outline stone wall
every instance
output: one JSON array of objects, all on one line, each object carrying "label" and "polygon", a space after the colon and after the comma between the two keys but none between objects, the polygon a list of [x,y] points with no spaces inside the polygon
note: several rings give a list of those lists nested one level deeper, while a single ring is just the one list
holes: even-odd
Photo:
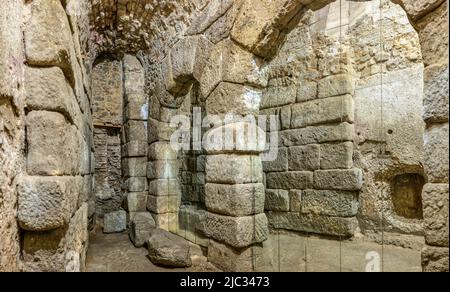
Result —
[{"label": "stone wall", "polygon": [[[8,203],[1,203],[3,208],[16,203],[12,190],[17,193],[17,213],[12,209],[2,211],[2,216],[17,216],[17,222],[21,229],[21,262],[19,269],[27,271],[50,271],[83,270],[87,244],[88,202],[91,198],[92,188],[92,125],[88,78],[85,72],[79,41],[78,19],[76,15],[69,15],[59,0],[41,0],[24,3],[20,1],[7,1],[10,8],[5,10],[18,19],[8,22],[10,40],[2,42],[8,44],[0,59],[8,61],[9,79],[7,83],[15,87],[4,93],[3,77],[2,80],[2,120],[4,109],[9,119],[3,123],[2,129],[7,129],[7,136],[2,138],[11,153],[5,165],[11,164],[9,169],[18,173],[7,175],[9,182],[1,183],[2,188],[10,186],[5,193],[8,197]],[[6,269],[14,269],[14,247],[16,256],[18,243],[8,241],[18,239],[11,231],[17,230],[14,223],[5,217],[10,235],[5,234],[9,247],[6,251]],[[3,96],[12,96],[15,101],[4,102]],[[9,124],[17,119],[16,127]],[[1,35],[6,26],[2,22]],[[9,41],[16,39],[25,47],[16,42]],[[7,110],[13,104],[14,110]],[[20,67],[23,62],[26,66]],[[25,22],[22,26],[22,18]]]},{"label": "stone wall", "polygon": [[359,192],[363,183],[362,169],[353,162],[355,137],[354,126],[355,119],[354,96],[356,76],[351,57],[352,51],[347,44],[326,36],[316,28],[317,17],[310,12],[306,14],[297,27],[288,35],[285,43],[267,69],[269,78],[268,86],[264,91],[261,106],[263,114],[279,115],[279,146],[277,160],[263,163],[266,180],[266,194],[265,209],[268,213],[269,223],[274,228],[345,237],[349,237],[353,235],[358,225],[357,218]]}]

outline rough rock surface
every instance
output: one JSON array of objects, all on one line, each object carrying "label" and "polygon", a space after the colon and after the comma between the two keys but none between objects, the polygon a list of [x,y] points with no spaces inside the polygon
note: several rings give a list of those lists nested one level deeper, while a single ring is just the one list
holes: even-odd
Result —
[{"label": "rough rock surface", "polygon": [[190,253],[190,247],[189,242],[182,238],[167,231],[158,228],[151,232],[150,237],[147,242],[150,260],[155,264],[171,267],[188,267],[192,265]]}]

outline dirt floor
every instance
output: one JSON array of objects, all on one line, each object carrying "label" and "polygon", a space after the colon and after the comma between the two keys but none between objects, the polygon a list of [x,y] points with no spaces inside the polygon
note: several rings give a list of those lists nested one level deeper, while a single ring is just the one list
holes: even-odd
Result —
[{"label": "dirt floor", "polygon": [[[421,272],[421,258],[420,251],[416,250],[387,245],[383,248],[379,244],[361,239],[352,241],[340,241],[284,233],[278,234],[272,233],[264,245],[263,259],[256,268],[257,271],[272,272],[284,271],[291,272],[314,272],[318,271],[329,272],[364,272],[368,270],[380,270],[388,272]],[[199,272],[218,271],[206,259],[199,248],[193,246],[193,267],[186,269],[170,269],[157,266],[151,263],[147,256],[147,250],[143,248],[135,248],[129,239],[127,233],[105,235],[99,231],[91,233],[89,248],[86,261],[88,272]]]}]

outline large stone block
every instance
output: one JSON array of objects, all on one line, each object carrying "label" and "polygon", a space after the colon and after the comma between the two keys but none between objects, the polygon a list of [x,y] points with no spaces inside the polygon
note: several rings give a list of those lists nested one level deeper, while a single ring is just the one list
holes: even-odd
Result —
[{"label": "large stone block", "polygon": [[146,142],[147,140],[147,122],[141,121],[139,121],[129,120],[124,126],[125,135],[126,139],[126,143],[128,143],[132,141],[142,141]]},{"label": "large stone block", "polygon": [[22,54],[23,48],[23,38],[21,26],[22,24],[22,12],[23,2],[16,0],[11,1],[4,1],[2,4],[2,8],[0,14],[0,43],[3,43],[0,47],[0,99],[7,96],[12,97],[16,90],[21,78],[21,67],[23,64],[19,61],[23,58]]},{"label": "large stone block", "polygon": [[263,70],[260,69],[261,61],[249,52],[243,49],[232,41],[233,40],[226,39],[213,47],[200,79],[200,89],[203,98],[208,98],[215,87],[221,82],[226,82],[238,84],[248,84],[253,86],[260,87],[267,83]]},{"label": "large stone block", "polygon": [[126,158],[122,160],[122,167],[123,173],[122,173],[125,178],[132,177],[145,177],[147,174],[147,158],[145,157],[138,157],[134,158]]},{"label": "large stone block", "polygon": [[181,197],[177,195],[162,196],[162,195],[157,196],[149,195],[147,201],[147,210],[148,210],[154,214],[176,213],[179,209],[181,204]]},{"label": "large stone block", "polygon": [[279,133],[280,144],[283,146],[291,146],[312,144],[321,143],[353,141],[354,135],[354,125],[347,123],[342,123],[338,125],[322,126],[308,127],[300,129],[288,130],[280,132]]},{"label": "large stone block", "polygon": [[75,178],[65,177],[22,177],[18,185],[18,221],[22,229],[33,231],[46,231],[59,228],[63,226],[69,222],[72,215],[76,210],[78,198],[80,194],[80,189],[76,182]]},{"label": "large stone block", "polygon": [[192,265],[189,243],[184,239],[180,237],[165,230],[157,228],[153,231],[150,236],[147,242],[148,249],[149,253],[149,259],[155,264],[164,266],[169,267],[188,267]]},{"label": "large stone block", "polygon": [[309,145],[305,146],[301,146],[289,147],[289,170],[294,171],[312,171],[316,170],[320,168],[320,149],[319,145]]},{"label": "large stone block", "polygon": [[119,233],[125,231],[127,227],[127,214],[124,210],[120,210],[118,211],[117,211],[105,214],[104,218],[103,231],[105,233]]},{"label": "large stone block", "polygon": [[335,236],[352,237],[359,223],[355,217],[349,218],[334,217],[311,214],[305,214],[289,212],[268,212],[267,215],[270,226],[277,229],[283,229],[290,230]]},{"label": "large stone block", "polygon": [[73,66],[76,61],[74,56],[75,54],[70,25],[66,14],[64,8],[59,0],[38,0],[31,3],[31,16],[25,27],[24,34],[25,52],[28,64],[39,66],[58,66],[63,70],[66,76],[71,81],[71,85],[75,83]]},{"label": "large stone block", "polygon": [[434,247],[430,246],[426,246],[422,251],[422,263],[423,271],[428,272],[449,272],[449,249],[447,248]]},{"label": "large stone block", "polygon": [[265,210],[272,211],[277,211],[286,212],[290,211],[290,202],[289,191],[283,190],[273,190],[267,189],[266,191],[265,202]]},{"label": "large stone block", "polygon": [[126,210],[129,212],[145,212],[147,208],[147,196],[148,196],[146,192],[131,192],[133,193],[128,193],[126,197],[125,204]]},{"label": "large stone block", "polygon": [[361,189],[363,184],[363,174],[361,170],[356,168],[346,170],[319,170],[314,173],[314,186],[316,189],[329,190],[338,190],[357,191]]},{"label": "large stone block", "polygon": [[353,142],[344,142],[346,143],[326,144],[320,144],[320,169],[348,169],[353,167]]},{"label": "large stone block", "polygon": [[282,147],[284,148],[278,148],[276,159],[272,161],[263,161],[263,168],[264,172],[281,172],[288,171],[288,148]]},{"label": "large stone block", "polygon": [[211,183],[234,184],[257,183],[261,183],[263,179],[262,165],[260,156],[244,155],[207,155],[206,172],[206,181]]},{"label": "large stone block", "polygon": [[131,95],[140,94],[144,93],[145,83],[145,71],[141,63],[137,57],[127,54],[125,54],[122,61],[123,65],[124,85],[124,91],[127,96]]},{"label": "large stone block", "polygon": [[164,214],[152,214],[153,217],[155,221],[157,227],[167,231],[169,231],[173,233],[178,233],[179,229],[179,223],[178,225],[179,219],[179,214],[177,213],[166,213]]},{"label": "large stone block", "polygon": [[165,161],[176,160],[177,158],[177,153],[173,148],[170,143],[164,142],[158,142],[151,144],[149,147],[148,153],[148,157],[152,160],[161,160]]},{"label": "large stone block", "polygon": [[239,248],[235,248],[225,244],[218,242],[214,240],[210,240],[210,243],[208,249],[208,261],[210,262],[225,272],[252,272],[256,271],[260,264],[263,258],[263,249],[261,245],[253,245],[249,247]]},{"label": "large stone block", "polygon": [[431,183],[449,183],[449,127],[448,123],[444,124],[439,124],[427,129],[424,136],[424,149],[425,153],[424,162],[425,170],[428,177],[428,181]]},{"label": "large stone block", "polygon": [[211,115],[226,114],[233,114],[245,116],[248,115],[255,115],[258,113],[261,100],[262,93],[260,89],[258,89],[244,85],[226,82],[221,82],[210,95],[206,101],[205,107],[207,114]]},{"label": "large stone block", "polygon": [[132,141],[123,145],[122,146],[122,157],[143,157],[141,156],[147,157],[147,151],[148,145],[146,141]]},{"label": "large stone block", "polygon": [[297,90],[295,85],[290,85],[288,86],[277,86],[269,87],[265,89],[262,96],[261,109],[271,108],[276,107],[283,106],[295,103],[297,94]]},{"label": "large stone block", "polygon": [[259,214],[254,216],[238,217],[234,217],[224,216],[208,212],[206,214],[205,229],[207,236],[216,240],[238,248],[246,247],[255,243],[259,243],[265,241],[268,235],[268,231],[267,218],[265,214]]},{"label": "large stone block", "polygon": [[338,75],[334,75],[321,79],[318,84],[319,98],[331,97],[335,96],[348,95],[353,95],[355,90],[355,81],[354,77],[348,74],[342,74]]},{"label": "large stone block", "polygon": [[445,1],[446,0],[399,0],[398,2],[400,3],[407,13],[410,18],[415,21],[419,19],[428,13],[432,11]]},{"label": "large stone block", "polygon": [[81,155],[80,150],[81,146],[78,134],[75,127],[69,124],[66,120],[63,115],[54,112],[38,111],[31,111],[27,117],[27,141],[28,145],[27,168],[28,174],[33,175],[74,175],[79,173]]},{"label": "large stone block", "polygon": [[142,192],[147,191],[148,188],[147,179],[146,177],[131,177],[127,179],[126,179],[124,183],[123,184],[123,189],[129,192]]},{"label": "large stone block", "polygon": [[268,189],[281,189],[286,190],[297,189],[299,190],[311,188],[313,185],[313,172],[303,171],[299,171],[295,172],[273,173],[268,173],[266,177],[266,183]]},{"label": "large stone block", "polygon": [[302,192],[301,205],[301,212],[305,214],[310,214],[340,217],[351,217],[356,216],[358,209],[358,197],[357,193],[340,191],[320,190],[306,190]]},{"label": "large stone block", "polygon": [[422,56],[426,67],[430,65],[444,63],[448,62],[448,5],[447,1],[443,1],[439,7],[416,22],[416,28],[419,34]]},{"label": "large stone block", "polygon": [[81,113],[72,89],[67,82],[61,69],[57,67],[45,68],[37,68],[25,67],[25,81],[26,103],[28,110],[48,110],[61,113],[74,123],[79,123],[81,118]]},{"label": "large stone block", "polygon": [[131,240],[136,247],[142,247],[150,237],[152,231],[156,228],[156,224],[151,214],[147,212],[140,212],[135,214],[134,214],[133,218],[130,223],[130,227],[129,234]]},{"label": "large stone block", "polygon": [[169,123],[160,122],[157,120],[150,118],[149,117],[147,128],[148,126],[148,143],[152,143],[158,141],[170,141],[171,139],[172,134],[174,133],[174,129],[170,127]]},{"label": "large stone block", "polygon": [[125,100],[124,112],[124,116],[126,120],[134,120],[147,121],[148,117],[149,109],[149,104],[147,98],[147,96],[142,93],[138,94],[132,94],[126,95]]},{"label": "large stone block", "polygon": [[352,123],[354,120],[354,110],[353,99],[351,95],[342,95],[344,96],[339,96],[315,100],[309,101],[292,106],[292,119],[291,128],[300,128],[313,125],[330,123],[341,122],[347,122]]},{"label": "large stone block", "polygon": [[250,153],[261,153],[265,151],[266,141],[266,134],[258,125],[255,119],[251,121],[241,121],[214,128],[205,133],[203,137],[203,147],[208,154],[239,153],[237,152]]},{"label": "large stone block", "polygon": [[201,12],[200,16],[194,19],[191,25],[188,29],[186,33],[188,35],[194,35],[201,34],[204,32],[215,22],[232,7],[235,1],[229,0],[211,0],[207,5],[203,11]]},{"label": "large stone block", "polygon": [[158,180],[153,180],[149,182],[149,194],[155,196],[180,196],[181,194],[181,189],[180,182],[176,179],[156,179]]},{"label": "large stone block", "polygon": [[154,161],[149,161],[147,165],[147,176],[150,180],[157,179],[174,179],[178,178],[179,174],[180,165],[179,161],[175,160],[158,160]]},{"label": "large stone block", "polygon": [[425,237],[427,244],[435,246],[449,247],[449,184],[436,184],[430,183],[425,185],[422,193],[423,209],[424,225]]},{"label": "large stone block", "polygon": [[264,184],[244,184],[230,185],[212,184],[208,183],[205,187],[205,203],[208,210],[215,213],[231,216],[245,216],[262,213],[264,212]]},{"label": "large stone block", "polygon": [[448,63],[445,64],[428,66],[424,72],[424,119],[427,123],[440,122],[448,122],[449,110],[449,74]]}]

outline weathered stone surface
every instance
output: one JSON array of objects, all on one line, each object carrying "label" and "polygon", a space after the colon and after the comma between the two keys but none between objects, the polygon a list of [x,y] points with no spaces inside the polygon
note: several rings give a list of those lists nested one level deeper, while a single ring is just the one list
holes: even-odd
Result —
[{"label": "weathered stone surface", "polygon": [[315,233],[318,234],[324,234],[328,235],[349,237],[353,235],[358,225],[358,222],[356,218],[349,218],[333,217],[311,214],[303,214],[291,212],[268,212],[267,215],[269,223],[273,228]]},{"label": "weathered stone surface", "polygon": [[130,94],[125,97],[124,116],[126,119],[135,120],[147,121],[148,117],[149,108],[149,104],[147,98],[144,94],[140,93],[141,94]]},{"label": "weathered stone surface", "polygon": [[339,190],[356,191],[362,189],[363,179],[363,175],[361,170],[356,168],[346,170],[319,170],[314,173],[314,187],[317,189]]},{"label": "weathered stone surface", "polygon": [[343,123],[338,125],[322,126],[308,127],[300,129],[288,130],[279,132],[279,137],[281,145],[286,146],[291,146],[311,144],[320,143],[335,142],[348,141],[352,141],[354,136],[354,125],[346,123]]},{"label": "weathered stone surface", "polygon": [[319,190],[306,190],[302,192],[301,203],[301,212],[304,214],[310,214],[340,217],[351,217],[356,216],[358,209],[358,197],[356,193],[339,191]]},{"label": "weathered stone surface", "polygon": [[229,216],[245,216],[262,213],[264,212],[264,184],[247,184],[225,185],[208,183],[205,187],[205,203],[208,211]]},{"label": "weathered stone surface", "polygon": [[347,122],[352,123],[354,120],[354,110],[353,99],[351,95],[344,95],[321,99],[309,101],[292,106],[292,128],[301,128],[307,126],[337,122]]},{"label": "weathered stone surface", "polygon": [[266,134],[258,125],[254,119],[250,121],[237,122],[214,128],[203,135],[203,147],[208,155],[209,154],[238,153],[238,152],[247,153],[259,153],[264,152],[266,145]]},{"label": "weathered stone surface", "polygon": [[425,272],[449,272],[449,248],[443,248],[427,246],[422,250],[422,267]]},{"label": "weathered stone surface", "polygon": [[355,88],[355,81],[352,75],[345,74],[337,75],[327,77],[319,81],[318,86],[319,98],[331,97],[335,96],[348,95],[353,95]]},{"label": "weathered stone surface", "polygon": [[448,122],[444,124],[436,125],[430,128],[425,131],[424,142],[425,157],[424,160],[425,168],[428,178],[429,182],[436,183],[448,183],[449,163],[449,145],[448,141],[449,133],[449,127]]},{"label": "weathered stone surface", "polygon": [[70,25],[63,7],[59,0],[40,0],[32,2],[31,9],[31,17],[26,26],[24,33],[25,47],[25,51],[28,64],[40,66],[57,66],[61,68],[74,85],[74,76],[72,65],[74,62],[74,51]]},{"label": "weathered stone surface", "polygon": [[23,59],[22,53],[23,49],[22,32],[21,34],[22,4],[20,1],[15,0],[3,3],[2,11],[0,14],[0,41],[2,45],[0,48],[0,98],[13,96],[19,83],[21,76],[21,65],[20,59]]},{"label": "weathered stone surface", "polygon": [[262,259],[263,248],[259,245],[253,245],[249,247],[239,248],[235,248],[219,242],[210,239],[210,243],[208,249],[208,260],[223,271],[226,272],[251,272],[255,271],[259,264]]},{"label": "weathered stone surface", "polygon": [[147,177],[152,180],[155,179],[176,179],[178,176],[179,171],[180,167],[180,163],[176,160],[158,160],[154,161],[149,161],[147,165]]},{"label": "weathered stone surface", "polygon": [[126,140],[126,144],[132,141],[147,141],[147,122],[142,121],[138,121],[130,120],[124,125],[125,136]]},{"label": "weathered stone surface", "polygon": [[150,260],[155,264],[164,266],[173,267],[188,267],[192,265],[190,253],[190,247],[188,242],[184,239],[176,235],[161,229],[157,228],[151,232],[151,235],[147,242]]},{"label": "weathered stone surface", "polygon": [[180,207],[179,214],[179,220],[177,234],[182,237],[192,242],[204,247],[208,247],[209,243],[209,239],[205,236],[204,231],[205,215],[206,211],[194,205],[184,205]]},{"label": "weathered stone surface", "polygon": [[256,87],[260,87],[266,84],[264,73],[259,67],[261,65],[261,61],[253,56],[253,55],[236,44],[231,40],[226,39],[214,46],[212,50],[200,79],[200,88],[203,98],[208,98],[213,90],[220,82],[224,82],[238,84],[248,84]]},{"label": "weathered stone surface", "polygon": [[147,142],[141,141],[132,141],[128,143],[127,143],[122,146],[122,157],[138,157],[147,156],[147,150],[148,146]]},{"label": "weathered stone surface", "polygon": [[443,65],[432,65],[425,68],[424,79],[425,83],[424,90],[424,119],[427,123],[436,122],[448,122],[449,108],[449,74],[448,63]]},{"label": "weathered stone surface", "polygon": [[263,109],[276,107],[290,104],[295,103],[297,93],[296,88],[293,84],[288,86],[281,86],[283,87],[274,86],[266,88],[263,93],[262,100],[260,108]]},{"label": "weathered stone surface", "polygon": [[295,172],[273,173],[268,173],[266,179],[267,189],[282,189],[286,190],[297,189],[299,190],[311,188],[313,185],[313,172],[303,171],[299,171]]},{"label": "weathered stone surface", "polygon": [[178,212],[179,208],[181,204],[181,197],[177,195],[171,195],[167,196],[163,195],[154,196],[149,194],[147,202],[147,210],[151,211],[152,213],[157,214],[174,213]]},{"label": "weathered stone surface", "polygon": [[127,54],[124,55],[123,61],[124,89],[128,100],[130,100],[130,97],[134,95],[140,95],[144,92],[145,82],[145,71],[141,63],[137,57]]},{"label": "weathered stone surface", "polygon": [[302,210],[302,200],[303,192],[305,191],[299,190],[291,190],[289,191],[290,203],[290,211],[293,212],[301,212]]},{"label": "weathered stone surface", "polygon": [[179,196],[181,193],[180,186],[180,182],[176,179],[156,179],[158,180],[153,180],[149,182],[149,194],[155,196]]},{"label": "weathered stone surface", "polygon": [[164,160],[162,161],[176,160],[177,158],[177,154],[170,144],[171,143],[161,142],[152,143],[149,147],[148,153],[148,157],[152,160]]},{"label": "weathered stone surface", "polygon": [[157,227],[171,232],[176,234],[179,230],[179,223],[178,225],[179,219],[179,214],[177,213],[154,214],[153,214],[152,212],[152,215],[155,221]]},{"label": "weathered stone surface", "polygon": [[288,148],[282,147],[284,148],[278,148],[276,159],[272,161],[263,161],[263,168],[264,172],[281,172],[288,171]]},{"label": "weathered stone surface", "polygon": [[148,143],[152,143],[158,141],[170,141],[171,136],[174,132],[174,129],[171,128],[169,123],[165,123],[157,121],[157,120],[150,118],[148,121]]},{"label": "weathered stone surface", "polygon": [[260,156],[242,155],[207,155],[206,172],[206,178],[207,182],[216,183],[229,184],[262,183],[262,165]]},{"label": "weathered stone surface", "polygon": [[420,1],[414,0],[397,0],[402,6],[405,10],[407,12],[408,16],[414,20],[417,20],[435,9],[441,4],[446,1],[442,0],[418,0]]},{"label": "weathered stone surface", "polygon": [[246,247],[255,243],[259,243],[266,240],[268,235],[268,231],[267,218],[265,214],[260,214],[252,216],[236,217],[225,216],[207,212],[205,220],[205,232],[208,237],[235,247],[241,248],[242,247]]},{"label": "weathered stone surface", "polygon": [[200,34],[204,32],[215,22],[230,9],[233,5],[235,1],[229,0],[211,0],[207,5],[200,15],[196,18],[188,29],[186,33],[189,35],[193,35]]},{"label": "weathered stone surface", "polygon": [[81,114],[75,97],[72,89],[67,82],[63,73],[60,68],[56,67],[46,68],[36,68],[26,67],[25,72],[26,105],[29,110],[49,110],[58,112],[62,114],[70,120],[74,122],[79,122],[80,116]]},{"label": "weathered stone surface", "polygon": [[320,144],[320,169],[348,169],[353,167],[353,142],[344,142],[346,143],[328,144]]},{"label": "weathered stone surface", "polygon": [[130,228],[129,235],[131,240],[136,247],[142,247],[146,243],[149,238],[151,233],[156,227],[155,221],[150,213],[146,212],[139,212],[134,214],[133,218],[130,223]]},{"label": "weathered stone surface", "polygon": [[308,146],[303,146],[289,147],[289,171],[312,171],[316,170],[320,168],[320,160],[321,158],[320,153],[320,149],[319,145],[306,145]]},{"label": "weathered stone surface", "polygon": [[79,146],[79,136],[76,131],[75,127],[67,123],[63,115],[54,112],[38,111],[33,111],[27,115],[27,131],[28,153],[27,166],[28,174],[33,175],[73,175],[79,173],[80,161]]},{"label": "weathered stone surface", "polygon": [[80,190],[74,178],[66,177],[23,177],[19,183],[18,188],[18,221],[22,229],[33,231],[45,231],[59,228],[70,222],[71,217],[77,206],[77,202],[80,192]]},{"label": "weathered stone surface", "polygon": [[424,225],[425,237],[427,244],[435,246],[449,247],[449,184],[436,184],[430,183],[425,185],[422,193]]},{"label": "weathered stone surface", "polygon": [[420,42],[423,59],[426,67],[430,65],[444,63],[448,62],[448,5],[447,1],[443,1],[441,5],[435,10],[419,20],[416,24],[417,30],[419,33]]},{"label": "weathered stone surface", "polygon": [[124,210],[120,210],[118,211],[105,214],[104,218],[103,231],[105,233],[119,233],[125,231],[127,227],[127,214]]},{"label": "weathered stone surface", "polygon": [[205,109],[209,115],[222,114],[233,114],[245,116],[250,114],[254,115],[258,113],[262,92],[258,89],[243,85],[226,82],[221,82],[210,95],[206,101]]},{"label": "weathered stone surface", "polygon": [[147,158],[145,157],[137,157],[133,158],[126,158],[122,160],[122,173],[125,178],[132,177],[145,177],[147,174]]},{"label": "weathered stone surface", "polygon": [[126,179],[123,185],[123,188],[129,192],[142,192],[147,190],[148,189],[147,178],[145,177],[131,177],[127,179]]},{"label": "weathered stone surface", "polygon": [[148,194],[145,192],[142,192],[138,193],[128,193],[126,197],[125,206],[127,211],[130,212],[144,212],[146,211],[147,203],[147,198]]},{"label": "weathered stone surface", "polygon": [[281,211],[288,212],[290,209],[290,202],[289,191],[283,190],[273,190],[267,189],[266,191],[265,202],[265,210],[272,211]]}]

